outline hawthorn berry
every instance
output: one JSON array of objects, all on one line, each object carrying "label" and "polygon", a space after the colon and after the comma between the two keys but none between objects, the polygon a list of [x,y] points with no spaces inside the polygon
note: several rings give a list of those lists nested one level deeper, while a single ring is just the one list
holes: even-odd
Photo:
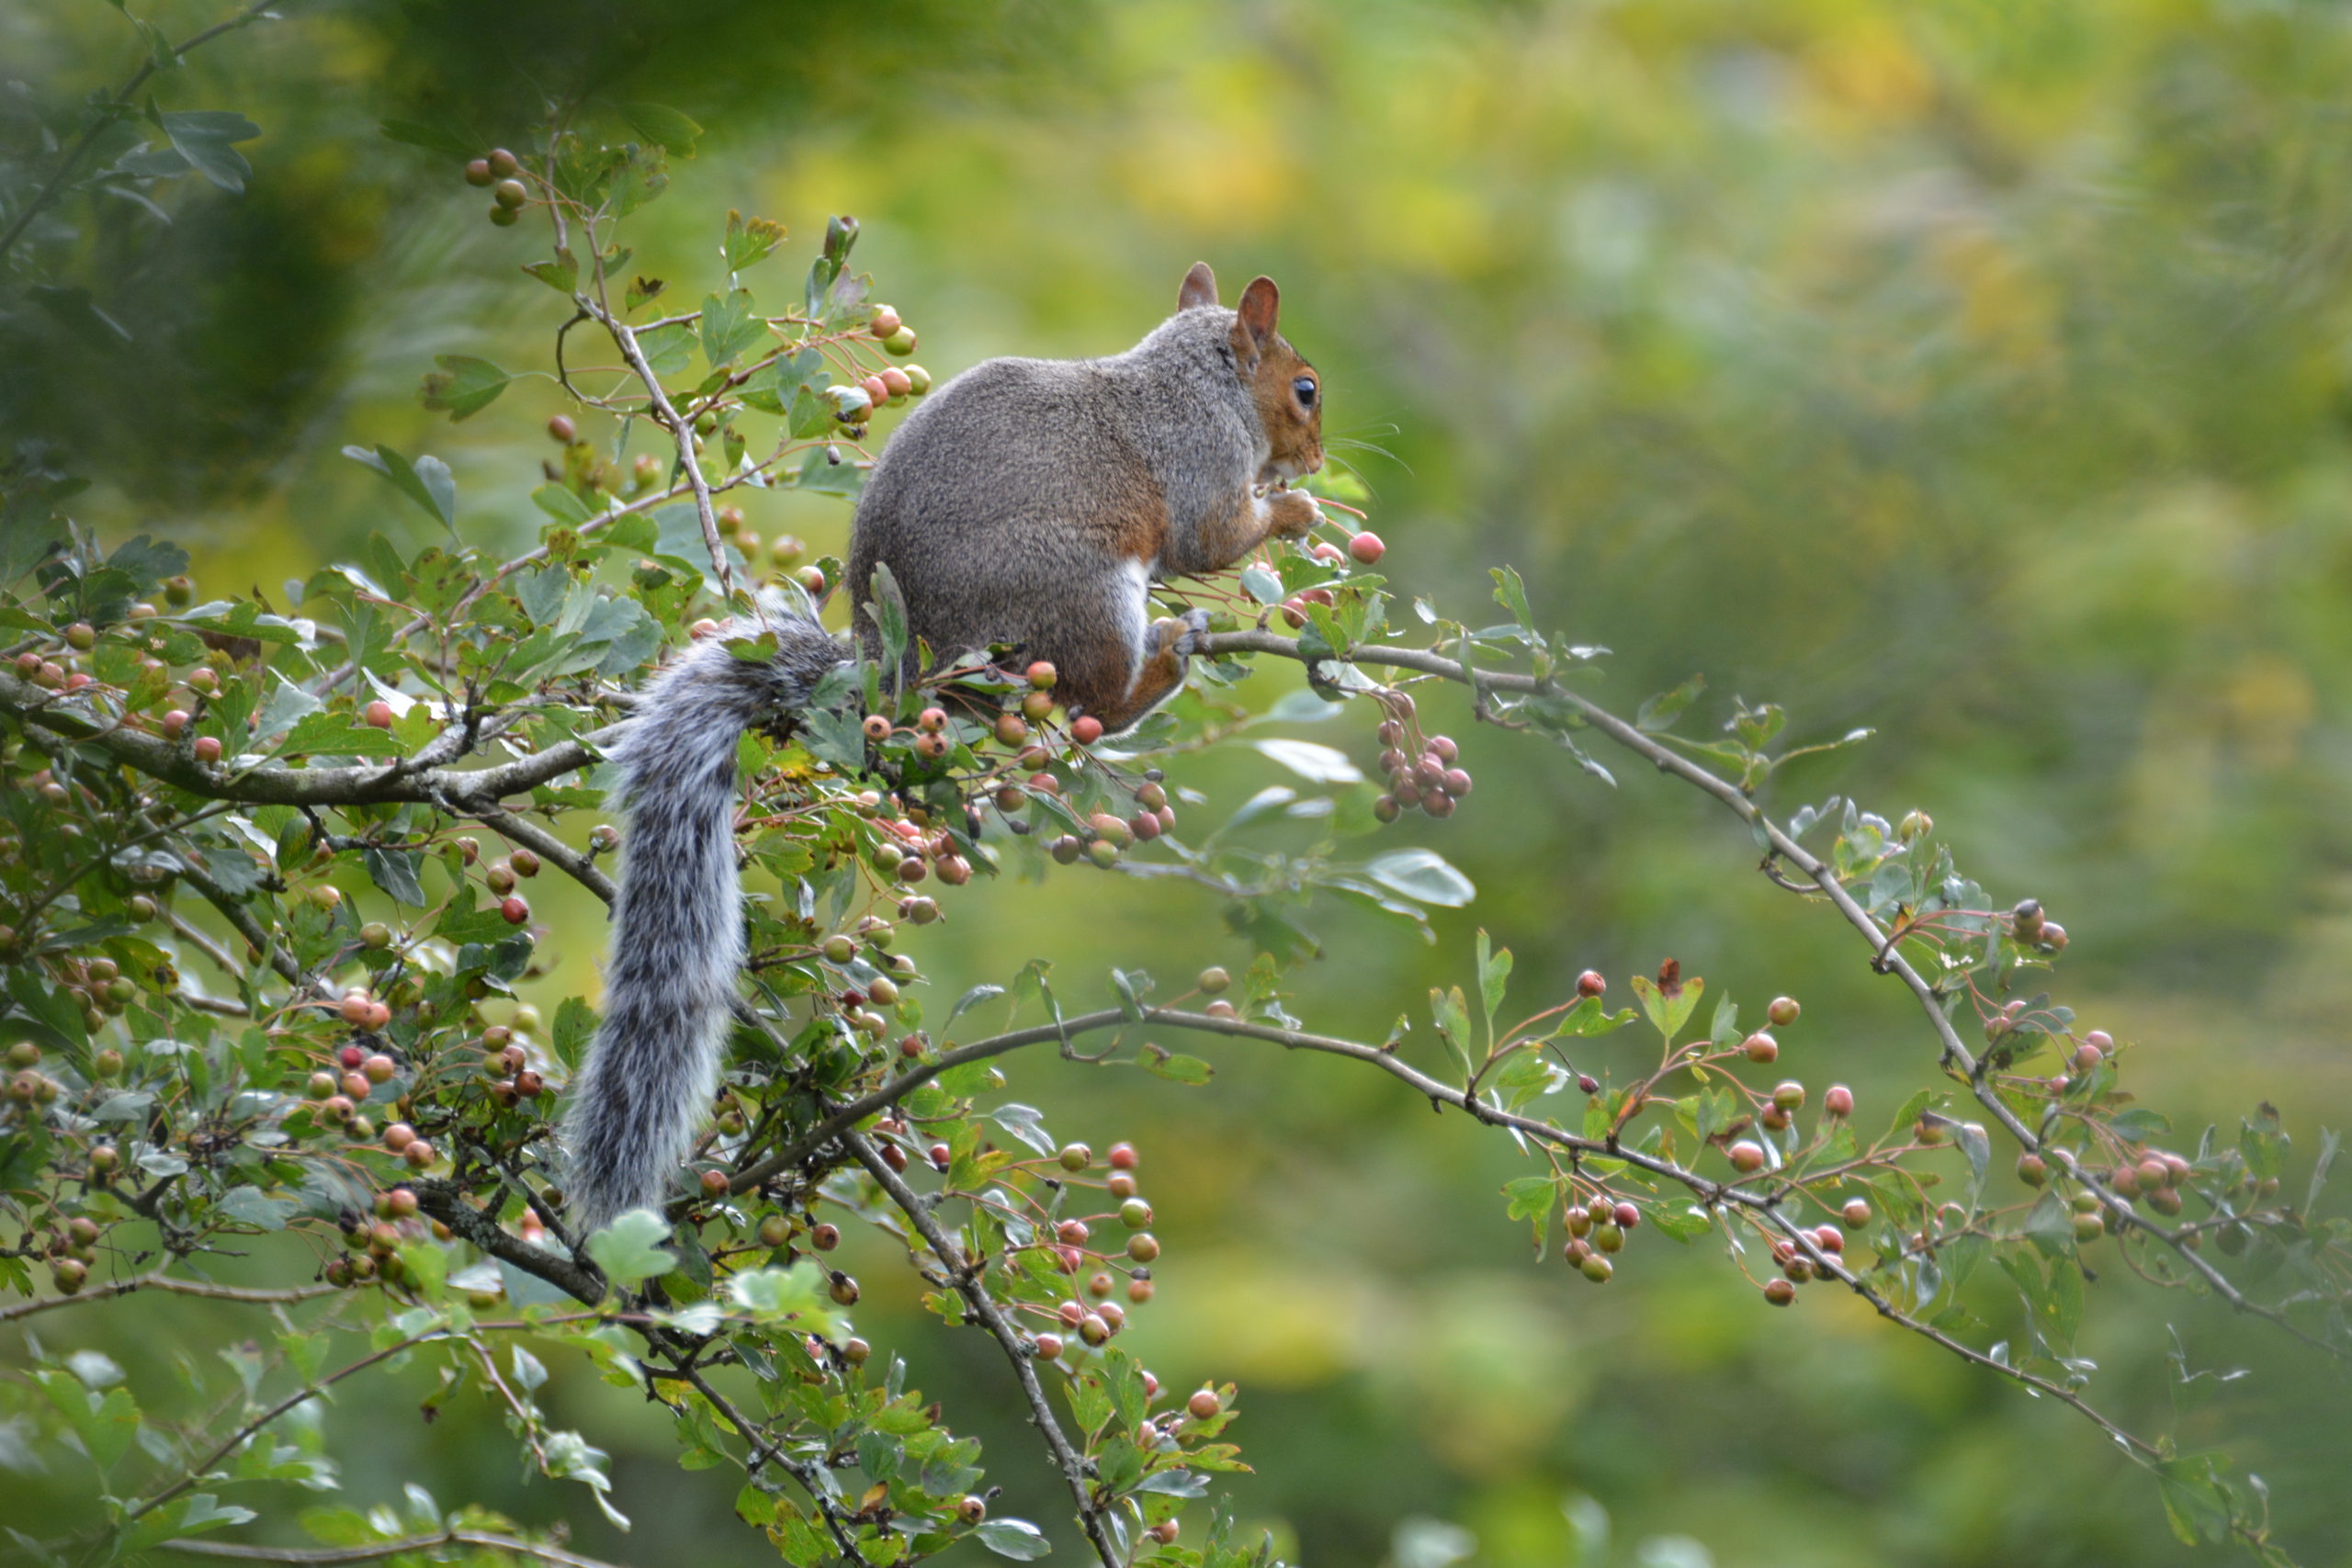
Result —
[{"label": "hawthorn berry", "polygon": [[1579,975],[1577,981],[1577,989],[1579,996],[1586,998],[1597,998],[1606,993],[1607,984],[1605,977],[1596,970],[1588,969]]},{"label": "hawthorn berry", "polygon": [[1785,1278],[1775,1278],[1766,1281],[1762,1288],[1762,1292],[1768,1303],[1776,1306],[1787,1306],[1793,1302],[1796,1293],[1794,1284]]},{"label": "hawthorn berry", "polygon": [[1825,1114],[1840,1118],[1850,1116],[1854,1108],[1854,1098],[1850,1088],[1841,1084],[1833,1084],[1825,1093],[1823,1107]]},{"label": "hawthorn berry", "polygon": [[1196,1419],[1207,1420],[1220,1413],[1222,1406],[1217,1395],[1211,1388],[1202,1388],[1189,1397],[1186,1407],[1188,1414]]},{"label": "hawthorn berry", "polygon": [[1778,1046],[1775,1037],[1767,1032],[1759,1030],[1747,1037],[1741,1047],[1747,1060],[1759,1065],[1770,1064],[1777,1059]]}]

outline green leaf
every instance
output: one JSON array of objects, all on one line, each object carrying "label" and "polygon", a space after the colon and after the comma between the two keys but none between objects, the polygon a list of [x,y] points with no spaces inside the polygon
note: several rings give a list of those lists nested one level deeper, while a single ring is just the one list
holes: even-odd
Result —
[{"label": "green leaf", "polygon": [[572,491],[560,483],[549,482],[534,488],[530,498],[541,512],[561,524],[577,526],[592,520],[597,513]]},{"label": "green leaf", "polygon": [[203,176],[220,188],[242,194],[252,165],[231,144],[260,136],[261,128],[238,112],[200,110],[163,113],[159,118],[175,149]]},{"label": "green leaf", "polygon": [[791,390],[786,406],[786,426],[789,436],[796,440],[808,440],[823,435],[834,426],[833,408],[812,383],[803,381]]},{"label": "green leaf", "polygon": [[1426,904],[1450,908],[1464,906],[1476,897],[1476,888],[1469,879],[1434,851],[1415,849],[1391,852],[1372,862],[1363,869],[1376,883],[1406,897]]},{"label": "green leaf", "polygon": [[567,297],[573,293],[577,284],[578,269],[576,259],[568,247],[558,246],[551,260],[543,260],[525,265],[521,270],[536,277]]},{"label": "green leaf", "polygon": [[315,712],[299,720],[290,728],[279,750],[287,755],[344,755],[360,757],[390,757],[401,755],[401,744],[392,733],[354,722],[349,713]]},{"label": "green leaf", "polygon": [[452,129],[410,120],[393,118],[382,121],[379,126],[380,133],[391,141],[432,151],[461,163],[481,155],[483,141],[481,137]]},{"label": "green leaf", "polygon": [[1345,753],[1329,746],[1295,739],[1274,739],[1248,742],[1251,747],[1300,777],[1317,784],[1350,784],[1360,782],[1363,775]]},{"label": "green leaf", "polygon": [[494,401],[514,378],[491,361],[465,355],[438,355],[434,357],[440,370],[424,376],[419,393],[424,406],[429,410],[448,412],[452,423],[464,420]]},{"label": "green leaf", "polygon": [[616,1287],[625,1289],[648,1279],[668,1274],[678,1265],[675,1255],[658,1245],[670,1237],[670,1229],[659,1214],[648,1209],[632,1209],[616,1217],[609,1225],[587,1238],[584,1247],[592,1259]]},{"label": "green leaf", "polygon": [[377,471],[428,513],[454,532],[455,483],[446,464],[432,455],[420,456],[413,463],[388,446],[380,445],[371,449],[347,445],[342,454]]},{"label": "green leaf", "polygon": [[684,113],[665,106],[645,103],[620,105],[618,112],[628,124],[647,141],[660,144],[667,152],[682,157],[693,157],[696,141],[705,129]]},{"label": "green leaf", "polygon": [[1541,1219],[1547,1214],[1555,1201],[1558,1190],[1556,1179],[1548,1175],[1535,1175],[1513,1179],[1504,1184],[1502,1190],[1508,1201],[1507,1217],[1515,1220]]},{"label": "green leaf", "polygon": [[1051,1550],[1050,1541],[1035,1525],[1018,1518],[987,1518],[974,1530],[981,1543],[996,1553],[1014,1560],[1028,1561],[1046,1556]]},{"label": "green leaf", "polygon": [[1178,1054],[1154,1054],[1148,1049],[1138,1063],[1145,1070],[1158,1077],[1189,1086],[1203,1086],[1210,1082],[1214,1075],[1213,1065],[1199,1057]]},{"label": "green leaf", "polygon": [[839,1332],[842,1319],[829,1297],[824,1269],[803,1259],[788,1268],[769,1267],[741,1271],[729,1278],[724,1290],[734,1303],[763,1322],[789,1322],[809,1330],[829,1335]]},{"label": "green leaf", "polygon": [[1694,1010],[1704,990],[1703,979],[1695,976],[1679,979],[1674,992],[1670,997],[1647,976],[1635,976],[1631,983],[1645,1014],[1669,1043],[1678,1036]]},{"label": "green leaf", "polygon": [[419,874],[423,856],[419,852],[386,850],[370,847],[362,851],[363,864],[376,886],[400,904],[419,908],[425,906],[426,898]]},{"label": "green leaf", "polygon": [[1482,928],[1476,934],[1482,1003],[1490,1039],[1495,1017],[1505,997],[1513,962],[1510,949],[1493,950],[1487,931]]},{"label": "green leaf", "polygon": [[1521,627],[1531,632],[1534,630],[1534,620],[1527,600],[1523,584],[1516,570],[1508,567],[1491,569],[1490,574],[1497,585],[1494,597],[1498,604],[1511,614]]},{"label": "green leaf", "polygon": [[722,257],[729,272],[741,271],[767,256],[787,237],[784,225],[758,217],[746,220],[739,210],[729,210],[722,244]]},{"label": "green leaf", "polygon": [[1990,1164],[1991,1146],[1986,1129],[1974,1122],[1966,1122],[1955,1128],[1955,1136],[1970,1166],[1972,1174],[1968,1206],[1973,1211],[1980,1201]]},{"label": "green leaf", "polygon": [[1662,1203],[1645,1212],[1656,1229],[1679,1242],[1686,1243],[1707,1233],[1713,1228],[1712,1221],[1704,1211],[1692,1204]]},{"label": "green leaf", "polygon": [[2154,1466],[2167,1518],[2177,1537],[2184,1545],[2223,1540],[2229,1530],[2231,1510],[2228,1496],[2216,1479],[2214,1461],[2209,1455],[2158,1461]]},{"label": "green leaf", "polygon": [[702,308],[700,325],[702,345],[708,364],[714,371],[732,364],[748,348],[765,335],[765,326],[756,314],[752,296],[746,290],[735,289],[723,296],[714,294],[707,297]]},{"label": "green leaf", "polygon": [[1705,683],[1703,674],[1693,674],[1672,690],[1651,697],[1641,705],[1636,716],[1636,727],[1645,733],[1661,733],[1670,730],[1676,718],[1703,691]]}]

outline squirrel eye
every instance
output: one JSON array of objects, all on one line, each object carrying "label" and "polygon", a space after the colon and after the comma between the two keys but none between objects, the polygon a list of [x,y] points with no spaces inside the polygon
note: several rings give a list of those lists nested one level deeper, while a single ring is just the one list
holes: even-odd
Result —
[{"label": "squirrel eye", "polygon": [[1312,378],[1301,377],[1293,381],[1294,391],[1301,407],[1311,410],[1315,405],[1317,389],[1316,381]]}]

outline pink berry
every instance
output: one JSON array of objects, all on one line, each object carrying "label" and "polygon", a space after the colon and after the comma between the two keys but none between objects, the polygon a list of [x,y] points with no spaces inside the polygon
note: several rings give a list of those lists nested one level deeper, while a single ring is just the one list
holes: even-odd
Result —
[{"label": "pink berry", "polygon": [[1358,562],[1368,565],[1377,562],[1385,553],[1385,546],[1377,535],[1367,530],[1357,534],[1351,538],[1348,547],[1349,553]]}]

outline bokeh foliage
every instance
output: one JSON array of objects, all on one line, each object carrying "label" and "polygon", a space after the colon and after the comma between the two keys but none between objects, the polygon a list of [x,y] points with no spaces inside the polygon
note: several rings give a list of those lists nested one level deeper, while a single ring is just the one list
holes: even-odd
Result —
[{"label": "bokeh foliage", "polygon": [[[1328,375],[1335,434],[1357,436],[1396,577],[1481,595],[1473,563],[1510,558],[1581,638],[1615,648],[1610,690],[1635,698],[1701,671],[1715,692],[1786,700],[1809,735],[1871,724],[1878,739],[1787,779],[1786,801],[1839,791],[1928,807],[1990,886],[2044,898],[2075,933],[2062,976],[2077,1011],[2127,1039],[2149,1099],[2224,1121],[2266,1094],[2305,1144],[2344,1116],[2346,641],[2352,595],[2342,315],[2351,135],[2331,97],[2352,52],[2338,17],[2314,6],[1652,6],[993,7],[669,8],[660,28],[574,7],[303,10],[191,61],[165,108],[240,107],[263,127],[246,194],[177,189],[168,230],[122,210],[62,245],[130,345],[11,319],[0,416],[100,482],[81,510],[118,536],[158,522],[201,542],[205,581],[275,583],[416,519],[334,451],[352,439],[445,454],[483,539],[522,539],[541,441],[521,397],[453,432],[412,398],[429,355],[530,343],[511,308],[519,243],[488,228],[447,166],[376,135],[379,119],[458,113],[496,134],[586,72],[600,94],[675,102],[713,130],[639,243],[694,274],[727,204],[813,225],[846,206],[941,371],[994,352],[1094,353],[1131,342],[1193,254],[1284,280],[1284,325]],[[1504,1152],[1366,1081],[1238,1059],[1193,1101],[1080,1078],[1041,1089],[1057,1122],[1148,1144],[1171,1258],[1151,1359],[1170,1377],[1217,1367],[1251,1391],[1253,1449],[1286,1458],[1237,1495],[1314,1557],[1378,1558],[1408,1515],[1459,1520],[1495,1563],[1577,1561],[1597,1499],[1616,1521],[1616,1561],[1675,1534],[1728,1562],[2170,1561],[2182,1556],[2096,1435],[1911,1348],[1860,1336],[1845,1304],[1770,1316],[1662,1266],[1593,1292],[1528,1267],[1487,1193],[1513,1169]],[[1483,735],[1476,808],[1424,829],[1482,887],[1477,914],[1533,973],[1643,969],[1673,952],[1747,995],[1794,992],[1809,1010],[1791,1065],[1871,1089],[1897,1081],[1903,1006],[1840,939],[1739,879],[1747,841],[1647,779],[1563,788],[1553,756]],[[2098,1359],[2154,1390],[2176,1322],[2195,1363],[2251,1367],[2217,1402],[2278,1493],[2287,1536],[2322,1562],[2352,1539],[2330,1483],[2345,1393],[2192,1304],[2170,1299],[2122,1314]],[[1146,953],[1168,968],[1246,958],[1209,898],[1105,880],[1084,905],[1005,887],[989,916],[952,924],[944,994],[1050,951],[1075,975]],[[1301,995],[1372,1034],[1430,985],[1464,982],[1465,925],[1431,946],[1334,911]],[[120,77],[130,56],[119,17],[97,6],[0,17],[9,71],[45,108]],[[428,1431],[390,1409],[334,1416],[387,1472],[469,1476],[503,1441],[479,1414],[452,1408]],[[695,1499],[660,1451],[643,1460],[641,1529],[717,1558],[726,1499]],[[593,987],[596,926],[583,910],[544,998]],[[837,549],[847,515],[823,502],[754,519]],[[1234,758],[1204,770],[1227,793],[1255,777]],[[156,18],[175,35],[212,18],[184,6]],[[556,1390],[592,1420],[600,1390]]]}]

